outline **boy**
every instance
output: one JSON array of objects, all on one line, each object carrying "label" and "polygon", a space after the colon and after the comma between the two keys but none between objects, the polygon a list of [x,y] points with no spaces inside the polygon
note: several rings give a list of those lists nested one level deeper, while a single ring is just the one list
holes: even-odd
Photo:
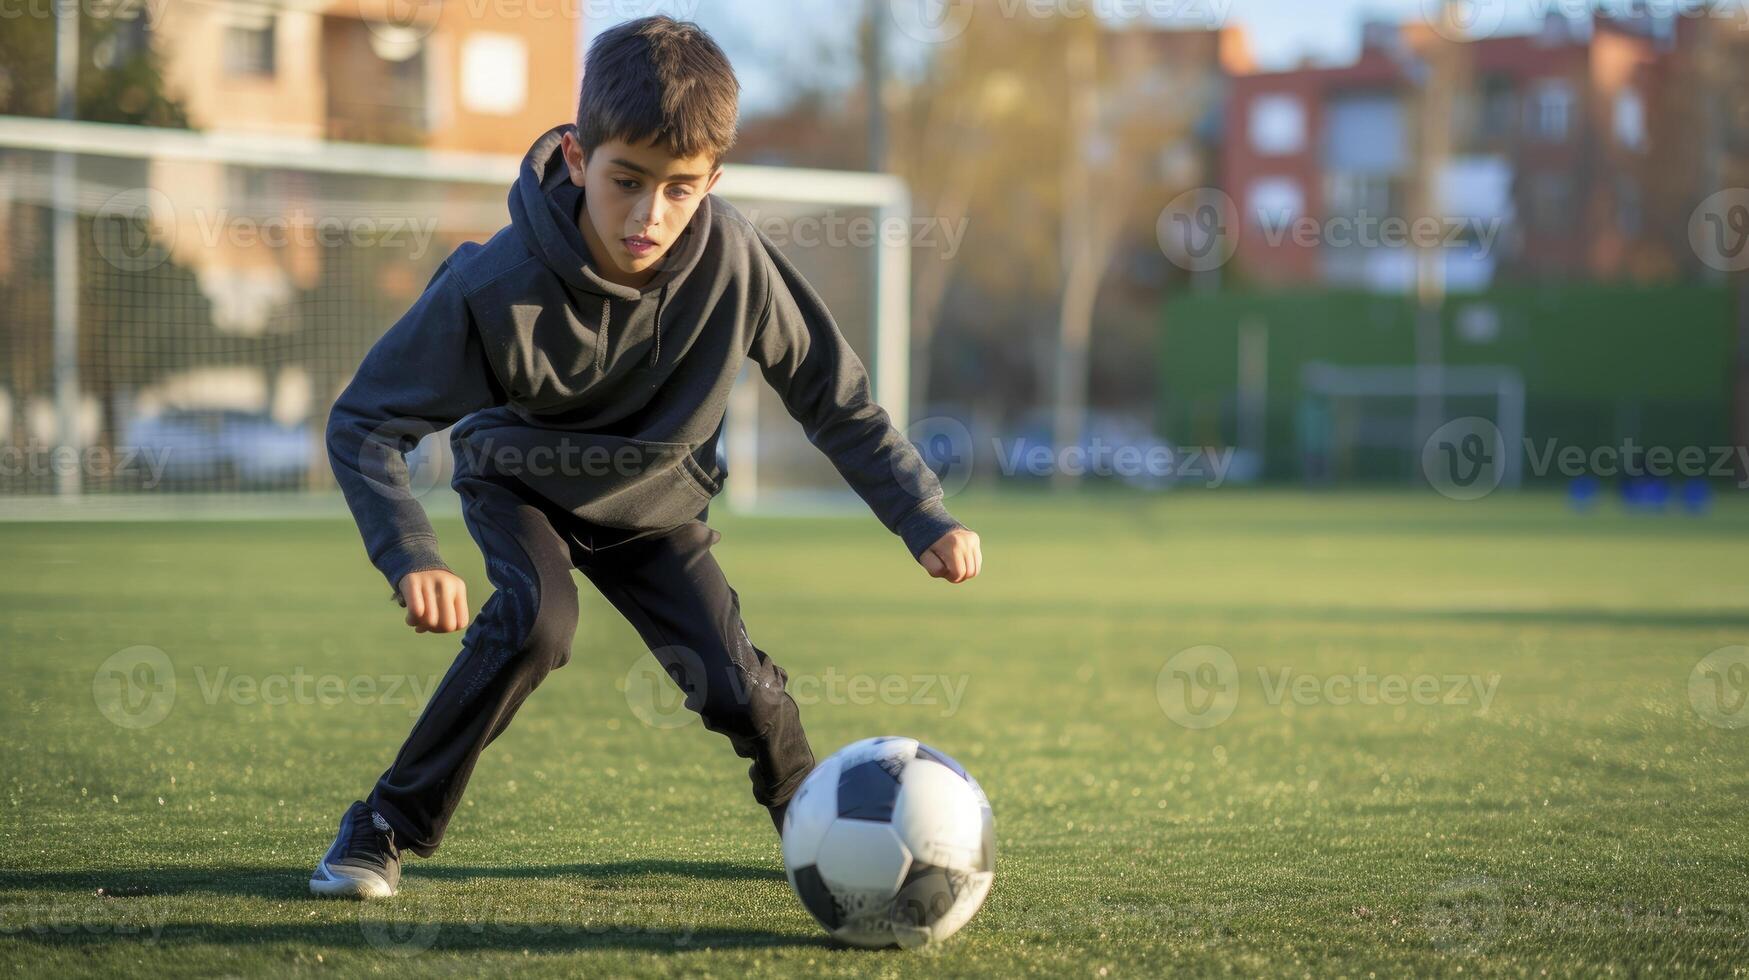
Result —
[{"label": "boy", "polygon": [[[739,83],[719,47],[698,26],[658,16],[615,26],[591,44],[575,127],[557,126],[534,143],[509,194],[512,223],[484,244],[464,243],[445,261],[411,309],[374,346],[332,409],[326,436],[332,466],[368,550],[416,632],[465,632],[462,650],[368,800],[353,803],[309,884],[315,894],[378,897],[396,893],[403,850],[427,857],[436,850],[480,754],[549,671],[567,663],[579,612],[572,569],[580,570],[637,630],[709,728],[750,761],[753,794],[781,831],[783,811],[814,761],[782,669],[749,641],[735,592],[708,551],[720,537],[704,520],[725,475],[714,454],[730,388],[743,360],[752,357],[813,442],[931,575],[959,584],[978,574],[980,540],[947,514],[938,481],[870,396],[867,375],[816,295],[768,240],[727,204],[710,196],[737,125]],[[441,560],[430,523],[409,490],[405,456],[423,435],[450,424],[464,517],[496,590],[470,625],[464,584]]]}]

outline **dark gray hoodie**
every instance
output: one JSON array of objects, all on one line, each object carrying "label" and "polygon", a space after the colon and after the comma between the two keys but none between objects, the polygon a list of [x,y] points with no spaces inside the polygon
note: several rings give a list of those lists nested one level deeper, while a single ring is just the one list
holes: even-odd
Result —
[{"label": "dark gray hoodie", "polygon": [[596,272],[577,222],[584,191],[571,183],[559,147],[566,125],[547,131],[527,153],[508,200],[512,223],[483,244],[465,243],[445,260],[412,308],[375,344],[333,407],[326,432],[331,465],[373,562],[393,587],[410,571],[444,568],[432,527],[410,489],[405,457],[423,435],[452,424],[458,476],[486,469],[513,476],[547,500],[595,524],[637,532],[664,529],[698,517],[726,477],[714,451],[732,384],[745,358],[751,357],[805,431],[886,527],[900,536],[914,556],[959,524],[945,510],[938,480],[871,397],[867,374],[817,295],[765,236],[724,201],[708,194],[652,281],[641,290],[611,283]]}]

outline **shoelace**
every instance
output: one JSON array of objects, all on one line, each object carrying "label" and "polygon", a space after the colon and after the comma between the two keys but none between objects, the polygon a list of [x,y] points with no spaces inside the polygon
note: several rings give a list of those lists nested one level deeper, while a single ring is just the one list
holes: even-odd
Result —
[{"label": "shoelace", "polygon": [[[385,851],[392,856],[399,856],[392,828],[374,810],[360,808],[352,818],[351,851],[368,850],[372,853],[380,853]],[[365,842],[380,839],[380,846],[374,846]]]}]

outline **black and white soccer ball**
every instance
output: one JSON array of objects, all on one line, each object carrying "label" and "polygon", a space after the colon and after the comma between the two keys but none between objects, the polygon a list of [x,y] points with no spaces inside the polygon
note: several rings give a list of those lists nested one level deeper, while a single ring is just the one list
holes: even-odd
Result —
[{"label": "black and white soccer ball", "polygon": [[883,736],[855,742],[820,763],[791,800],[781,837],[787,877],[806,908],[837,940],[860,947],[916,947],[946,939],[965,925],[984,902],[993,881],[995,854],[993,813],[979,784],[952,758],[909,737]]}]

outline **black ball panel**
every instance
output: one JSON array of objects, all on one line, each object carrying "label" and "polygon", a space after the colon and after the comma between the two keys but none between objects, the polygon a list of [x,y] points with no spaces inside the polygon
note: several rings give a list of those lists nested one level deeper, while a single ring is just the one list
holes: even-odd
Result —
[{"label": "black ball panel", "polygon": [[795,870],[794,875],[795,888],[804,905],[815,918],[829,930],[838,928],[841,922],[837,904],[815,865],[809,865]]},{"label": "black ball panel", "polygon": [[839,776],[837,801],[839,817],[880,822],[890,822],[900,788],[898,776],[890,758],[865,762],[844,769]]},{"label": "black ball panel", "polygon": [[959,763],[949,756],[924,744],[918,743],[916,757],[929,759],[945,766],[964,779],[971,780],[969,774]]}]

